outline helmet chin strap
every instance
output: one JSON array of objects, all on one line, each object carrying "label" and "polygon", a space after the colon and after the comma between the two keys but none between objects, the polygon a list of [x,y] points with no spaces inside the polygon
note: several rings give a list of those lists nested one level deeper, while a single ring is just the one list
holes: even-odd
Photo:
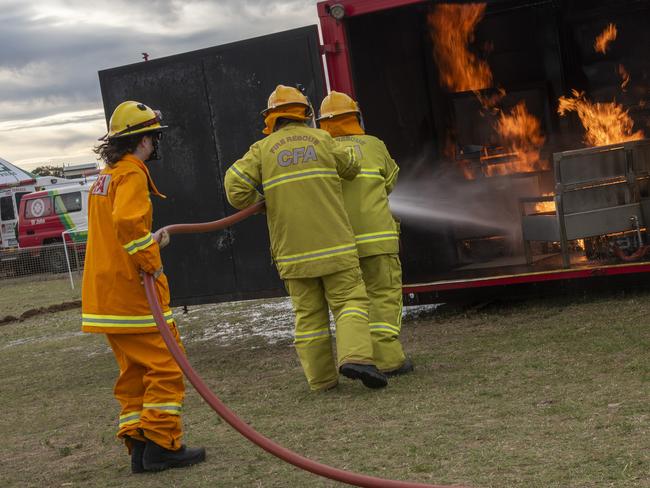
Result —
[{"label": "helmet chin strap", "polygon": [[156,137],[152,138],[152,143],[153,149],[151,153],[145,162],[154,161],[160,160],[159,149],[159,141]]},{"label": "helmet chin strap", "polygon": [[356,115],[358,115],[359,123],[361,128],[365,131],[366,130],[364,120],[361,112],[360,112]]}]

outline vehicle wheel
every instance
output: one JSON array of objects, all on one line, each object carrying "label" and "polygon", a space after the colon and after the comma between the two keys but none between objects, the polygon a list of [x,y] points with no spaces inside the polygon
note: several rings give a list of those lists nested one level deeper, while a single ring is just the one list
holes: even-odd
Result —
[{"label": "vehicle wheel", "polygon": [[13,260],[0,259],[0,277],[13,277],[16,273],[15,265]]},{"label": "vehicle wheel", "polygon": [[52,273],[62,273],[67,271],[68,267],[65,255],[65,251],[61,245],[57,245],[48,250],[47,254],[47,269]]}]

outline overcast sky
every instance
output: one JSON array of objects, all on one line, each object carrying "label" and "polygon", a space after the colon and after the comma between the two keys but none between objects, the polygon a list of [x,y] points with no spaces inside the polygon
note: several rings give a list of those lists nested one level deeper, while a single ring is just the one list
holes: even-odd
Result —
[{"label": "overcast sky", "polygon": [[141,52],[148,52],[151,59],[318,23],[316,0],[63,0],[0,0],[0,142],[0,157],[26,169],[45,164],[79,163],[95,161],[97,156],[90,150],[106,129],[97,71],[142,61]]}]

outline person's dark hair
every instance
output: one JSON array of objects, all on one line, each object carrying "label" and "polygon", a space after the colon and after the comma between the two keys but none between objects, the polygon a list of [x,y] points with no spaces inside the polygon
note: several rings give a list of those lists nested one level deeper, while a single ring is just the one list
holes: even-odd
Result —
[{"label": "person's dark hair", "polygon": [[92,149],[94,152],[99,155],[100,159],[107,165],[111,167],[126,155],[135,151],[140,141],[144,136],[150,134],[135,134],[135,135],[107,140]]}]

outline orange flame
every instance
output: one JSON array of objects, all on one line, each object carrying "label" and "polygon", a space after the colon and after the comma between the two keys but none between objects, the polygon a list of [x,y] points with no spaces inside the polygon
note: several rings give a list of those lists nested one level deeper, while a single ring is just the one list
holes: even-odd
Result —
[{"label": "orange flame", "polygon": [[622,79],[621,87],[623,91],[626,91],[626,88],[630,81],[630,75],[622,64],[618,64],[618,72]]},{"label": "orange flame", "polygon": [[517,154],[517,161],[512,163],[512,170],[517,172],[528,172],[543,169],[546,163],[540,160],[540,149],[546,140],[541,133],[540,121],[528,112],[525,102],[521,101],[508,113],[501,112],[495,126],[497,132],[504,147],[509,151]]},{"label": "orange flame", "polygon": [[[555,212],[556,208],[555,201],[544,201],[536,203],[534,209],[536,213],[542,213]],[[543,193],[542,196],[554,196],[554,193]]]},{"label": "orange flame", "polygon": [[590,146],[596,146],[612,144],[641,139],[645,137],[642,130],[633,132],[634,123],[623,106],[615,102],[605,103],[593,103],[586,99],[584,92],[572,90],[573,98],[559,97],[558,113],[562,116],[571,111],[576,111],[586,131],[584,142]]},{"label": "orange flame", "polygon": [[[482,172],[485,176],[501,175],[545,169],[546,161],[539,161],[540,148],[544,143],[544,138],[541,134],[540,122],[528,112],[525,103],[521,102],[507,114],[498,109],[497,105],[507,93],[500,87],[491,92],[478,92],[492,86],[492,73],[489,65],[470,51],[468,45],[474,41],[474,31],[485,13],[486,3],[470,3],[468,4],[437,4],[428,17],[428,23],[433,46],[433,54],[438,68],[441,85],[452,92],[473,91],[484,109],[499,117],[495,125],[500,145],[496,154],[485,154],[480,157]],[[474,179],[476,170],[466,161],[461,165],[466,179]],[[493,49],[492,42],[486,42],[485,50]]]},{"label": "orange flame", "polygon": [[610,43],[617,38],[617,32],[616,25],[610,22],[605,28],[602,33],[597,36],[594,43],[594,47],[595,51],[600,53],[605,54],[607,50]]},{"label": "orange flame", "polygon": [[433,47],[433,52],[439,71],[441,85],[453,92],[468,91],[475,91],[492,86],[492,74],[487,62],[478,59],[467,47],[474,39],[474,29],[483,16],[486,7],[486,3],[473,3],[471,4],[438,4],[429,15],[428,20]]}]

